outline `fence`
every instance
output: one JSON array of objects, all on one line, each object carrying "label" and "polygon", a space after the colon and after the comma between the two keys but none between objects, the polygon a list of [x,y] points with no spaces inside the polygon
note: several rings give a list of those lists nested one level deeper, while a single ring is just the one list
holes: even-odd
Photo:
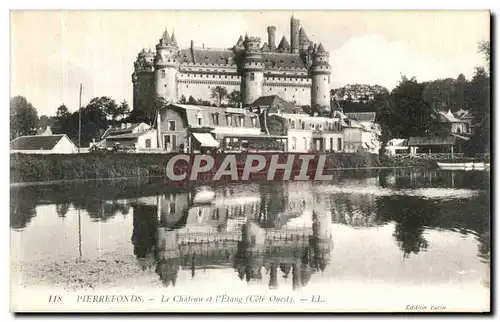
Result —
[{"label": "fence", "polygon": [[398,154],[389,156],[391,159],[396,160],[409,160],[407,159],[414,160],[439,160],[462,159],[467,159],[464,153],[421,153],[417,154]]}]

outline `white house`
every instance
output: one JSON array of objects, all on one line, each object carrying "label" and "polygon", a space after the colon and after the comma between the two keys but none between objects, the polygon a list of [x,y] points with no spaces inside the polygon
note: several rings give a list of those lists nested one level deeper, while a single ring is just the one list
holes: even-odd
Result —
[{"label": "white house", "polygon": [[408,154],[409,152],[409,148],[405,139],[392,139],[390,140],[389,140],[385,148],[385,154],[389,156],[393,156],[399,154]]},{"label": "white house", "polygon": [[17,138],[10,142],[10,152],[13,153],[40,154],[64,154],[77,153],[78,149],[76,145],[70,140],[66,134],[58,134],[54,135],[44,135],[22,136]]},{"label": "white house", "polygon": [[120,127],[107,129],[102,136],[100,142],[96,143],[100,146],[104,146],[110,148],[117,144],[128,147],[135,148],[139,150],[144,149],[146,150],[158,148],[157,134],[156,129],[145,123],[122,123]]}]

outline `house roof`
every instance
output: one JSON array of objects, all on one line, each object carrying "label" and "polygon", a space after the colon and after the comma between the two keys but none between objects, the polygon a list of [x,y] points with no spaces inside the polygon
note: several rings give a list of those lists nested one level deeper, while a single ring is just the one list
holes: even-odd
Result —
[{"label": "house roof", "polygon": [[10,142],[10,150],[52,150],[59,141],[65,136],[74,146],[74,143],[64,134],[57,134],[55,135],[51,135],[29,136],[22,136],[17,138]]},{"label": "house roof", "polygon": [[444,112],[440,111],[439,114],[439,118],[440,122],[445,123],[458,123],[456,122],[462,123],[465,121],[460,119],[459,119],[454,116],[451,112],[452,111]]},{"label": "house roof", "polygon": [[[249,127],[252,123],[251,117],[255,117],[258,125],[259,121],[256,114],[251,112],[246,109],[240,108],[214,107],[208,106],[199,106],[173,103],[167,107],[181,109],[185,111],[185,115],[187,126],[196,127],[196,128],[203,127],[226,126],[233,126],[237,123],[234,119],[232,124],[228,124],[226,117],[220,117],[218,121],[219,125],[215,125],[212,115],[216,114],[223,115],[237,115],[238,117],[242,116],[245,121],[245,127]],[[198,115],[202,116],[203,122],[202,126],[198,125]]]},{"label": "house roof", "polygon": [[432,137],[410,137],[408,141],[408,146],[428,146],[449,145],[454,145],[456,141],[456,137],[454,136],[436,136]]},{"label": "house roof", "polygon": [[376,114],[376,112],[353,112],[351,113],[345,113],[345,115],[349,118],[354,119],[360,122],[375,122]]},{"label": "house roof", "polygon": [[109,136],[122,135],[120,134],[132,133],[135,128],[142,124],[143,123],[132,123],[130,127],[124,129],[120,128],[110,128],[105,131],[101,137],[104,138],[108,137]]},{"label": "house roof", "polygon": [[293,103],[286,101],[277,95],[272,95],[268,96],[262,96],[249,105],[255,107],[269,107],[269,112],[275,113],[279,111],[283,113],[298,114],[306,114],[301,108],[294,105]]},{"label": "house roof", "polygon": [[109,136],[106,138],[107,140],[124,139],[137,138],[143,135],[149,131],[143,131],[145,132],[132,133],[128,133],[116,135]]}]

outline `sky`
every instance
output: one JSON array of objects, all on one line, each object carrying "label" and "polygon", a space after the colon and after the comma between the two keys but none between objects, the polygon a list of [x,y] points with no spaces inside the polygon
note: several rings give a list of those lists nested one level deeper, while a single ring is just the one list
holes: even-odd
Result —
[{"label": "sky", "polygon": [[12,11],[11,18],[10,96],[24,95],[41,114],[54,115],[58,106],[64,103],[71,112],[78,108],[80,82],[83,86],[82,107],[95,96],[108,96],[119,102],[126,99],[131,106],[133,62],[142,48],[154,48],[166,27],[170,34],[174,31],[180,47],[188,47],[192,39],[195,45],[216,48],[228,48],[233,46],[240,35],[256,36],[267,42],[267,26],[276,25],[276,44],[284,34],[290,42],[290,16],[299,19],[309,38],[316,43],[321,43],[330,54],[332,88],[350,84],[377,84],[392,89],[400,79],[402,74],[424,81],[450,77],[455,78],[462,72],[469,80],[474,72],[474,67],[485,65],[482,55],[477,52],[477,42],[490,39],[490,15],[488,11],[294,11],[178,11]]}]

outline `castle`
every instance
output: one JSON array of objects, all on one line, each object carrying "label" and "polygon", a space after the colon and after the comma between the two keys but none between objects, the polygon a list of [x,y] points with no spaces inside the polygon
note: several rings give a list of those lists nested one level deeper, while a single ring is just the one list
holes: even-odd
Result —
[{"label": "castle", "polygon": [[262,96],[277,95],[300,106],[330,107],[330,76],[329,53],[324,50],[322,44],[317,45],[310,41],[299,21],[292,16],[290,23],[290,44],[284,35],[276,48],[276,26],[267,27],[268,42],[261,45],[261,39],[257,37],[240,36],[235,45],[228,49],[215,49],[195,46],[192,40],[189,48],[179,48],[174,32],[170,36],[166,29],[156,47],[156,53],[144,49],[139,53],[134,65],[134,71],[132,75],[133,89],[133,108],[140,110],[151,105],[156,97],[162,97],[171,102],[178,102],[182,97],[200,99],[214,102],[211,94],[214,87],[218,86],[225,87],[228,93],[239,90],[244,107]]}]

